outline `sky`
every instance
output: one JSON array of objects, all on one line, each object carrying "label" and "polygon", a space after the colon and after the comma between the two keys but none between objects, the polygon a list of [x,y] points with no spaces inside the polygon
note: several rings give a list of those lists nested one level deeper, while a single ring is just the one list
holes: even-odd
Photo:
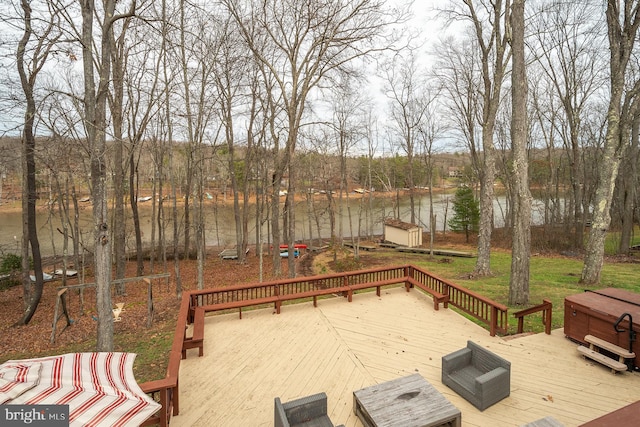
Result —
[{"label": "sky", "polygon": [[[424,40],[424,46],[419,50],[424,53],[442,34],[440,25],[435,24],[434,17],[435,16],[434,5],[441,6],[445,4],[445,0],[415,0],[412,5],[412,9],[414,13],[414,18],[407,24],[413,29],[421,32],[420,38]],[[21,105],[17,108],[13,106],[9,108],[4,108],[0,107],[0,136],[4,135],[17,136],[19,133],[19,125],[23,119],[23,113]],[[377,99],[377,103],[380,104],[379,110],[384,110],[384,104],[387,100],[381,90],[381,81],[373,81],[369,92],[373,94]],[[15,47],[11,46],[8,52],[9,60],[3,60],[3,64],[15,70],[15,64],[13,63],[15,55],[14,51]],[[6,9],[8,7],[7,3],[0,2],[0,13],[6,16],[11,12]],[[407,0],[388,0],[389,5],[405,4]],[[7,89],[5,85],[3,96],[5,98]],[[40,75],[40,81],[44,80],[46,76]],[[19,87],[15,87],[20,97]],[[5,36],[9,33],[5,32]]]}]

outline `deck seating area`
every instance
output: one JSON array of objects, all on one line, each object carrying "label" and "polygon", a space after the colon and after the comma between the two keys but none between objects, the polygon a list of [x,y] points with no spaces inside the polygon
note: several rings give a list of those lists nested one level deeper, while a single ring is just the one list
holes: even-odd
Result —
[{"label": "deck seating area", "polygon": [[[184,359],[180,366],[180,414],[171,418],[171,426],[215,425],[224,427],[237,425],[272,426],[274,421],[274,398],[279,396],[285,402],[322,392],[328,396],[328,417],[335,423],[351,427],[363,426],[353,411],[353,391],[418,372],[462,412],[462,426],[519,426],[550,417],[569,427],[578,426],[640,400],[639,373],[625,372],[614,376],[602,365],[583,359],[575,350],[576,344],[565,338],[562,329],[553,330],[550,335],[536,334],[508,340],[490,334],[483,328],[452,310],[434,310],[431,297],[420,292],[407,292],[403,287],[383,288],[380,297],[374,292],[362,293],[349,304],[341,297],[325,299],[315,309],[311,301],[287,306],[286,314],[276,315],[272,307],[245,312],[241,321],[235,313],[205,316],[204,357]],[[465,346],[469,339],[512,363],[510,395],[482,412],[441,382],[441,358]]]},{"label": "deck seating area", "polygon": [[[355,416],[351,401],[355,391],[417,372],[462,410],[464,426],[523,425],[551,417],[568,426],[579,425],[639,400],[638,373],[630,372],[604,378],[605,367],[577,356],[574,344],[565,337],[563,329],[549,332],[551,306],[547,303],[515,314],[523,317],[530,311],[547,310],[545,323],[547,335],[539,334],[506,340],[496,335],[506,331],[508,313],[505,306],[411,265],[404,265],[185,292],[181,301],[166,377],[139,385],[162,405],[162,409],[143,425],[206,425],[272,425],[274,416],[272,403],[275,395],[287,401],[325,391],[329,398],[328,417],[349,427],[362,425]],[[441,383],[441,357],[458,349],[470,340],[513,363],[511,395],[482,412]],[[274,306],[247,311],[244,321],[221,313],[221,307],[240,309],[255,305],[265,299]],[[181,361],[188,348],[198,348],[200,357]],[[451,310],[439,310],[440,303],[477,319],[472,321]],[[285,316],[278,315],[283,302],[288,302]],[[218,315],[204,316],[208,311],[216,311]],[[480,327],[477,322],[487,324],[487,329]]]}]

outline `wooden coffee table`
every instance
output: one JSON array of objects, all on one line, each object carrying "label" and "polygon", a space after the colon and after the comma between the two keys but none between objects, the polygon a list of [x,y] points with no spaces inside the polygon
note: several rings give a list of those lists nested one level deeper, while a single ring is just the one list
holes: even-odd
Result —
[{"label": "wooden coffee table", "polygon": [[354,411],[365,427],[429,427],[444,426],[461,427],[461,412],[418,373],[408,376],[365,388],[354,392]]}]

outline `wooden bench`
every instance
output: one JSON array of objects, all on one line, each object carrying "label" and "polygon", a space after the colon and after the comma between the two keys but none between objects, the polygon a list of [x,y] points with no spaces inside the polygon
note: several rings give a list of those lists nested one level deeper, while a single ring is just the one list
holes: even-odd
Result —
[{"label": "wooden bench", "polygon": [[[626,371],[628,369],[624,359],[635,358],[635,353],[630,352],[616,345],[594,336],[590,335],[586,335],[584,339],[589,344],[589,348],[579,345],[578,350],[583,356],[596,361],[610,368],[613,373]],[[620,360],[616,360],[604,354],[600,353],[601,348],[618,356]]]},{"label": "wooden bench", "polygon": [[239,308],[239,317],[242,318],[242,307],[275,303],[276,314],[280,314],[281,299],[278,295],[274,295],[267,297],[252,299],[210,304],[204,305],[197,308],[202,308],[206,312],[225,310]]},{"label": "wooden bench", "polygon": [[[314,307],[317,307],[317,300],[318,296],[342,293],[346,293],[349,302],[352,302],[353,293],[358,290],[376,288],[377,297],[381,295],[381,286],[404,284],[408,292],[410,285],[416,286],[424,290],[433,296],[435,310],[439,310],[439,304],[444,303],[446,309],[449,299],[448,295],[444,295],[429,288],[412,278],[404,276],[399,278],[386,279],[374,282],[365,282],[361,283],[329,288],[318,288],[307,291],[288,294],[276,295],[260,298],[251,299],[209,304],[197,307],[194,310],[201,309],[207,312],[219,311],[238,308],[240,320],[242,317],[242,308],[244,307],[269,304],[273,303],[277,314],[280,314],[282,302],[285,301],[312,298]],[[194,306],[189,311],[193,312]]]},{"label": "wooden bench", "polygon": [[376,288],[376,295],[379,296],[381,295],[381,287],[384,286],[399,284],[405,284],[408,277],[398,277],[400,278],[388,279],[382,280],[374,282],[366,282],[352,285],[348,285],[348,301],[351,302],[352,300],[353,291],[371,288]]},{"label": "wooden bench", "polygon": [[[199,357],[203,357],[204,331],[204,326],[205,310],[201,307],[196,307],[195,312],[193,324],[193,330],[192,337],[187,338],[187,337],[184,338],[182,350],[182,359],[186,359],[186,349],[199,348]],[[185,332],[186,335],[186,329]]]},{"label": "wooden bench", "polygon": [[444,308],[448,308],[449,296],[438,292],[426,286],[420,282],[416,280],[411,277],[407,277],[405,287],[406,285],[407,292],[409,292],[409,288],[413,286],[417,287],[432,295],[434,303],[434,309],[439,311],[439,304],[443,303]]},{"label": "wooden bench", "polygon": [[280,302],[290,300],[302,299],[307,298],[313,298],[313,303],[314,307],[317,307],[317,298],[318,296],[335,294],[347,292],[350,290],[346,285],[342,287],[328,288],[319,288],[304,292],[298,293],[280,295],[278,298]]}]

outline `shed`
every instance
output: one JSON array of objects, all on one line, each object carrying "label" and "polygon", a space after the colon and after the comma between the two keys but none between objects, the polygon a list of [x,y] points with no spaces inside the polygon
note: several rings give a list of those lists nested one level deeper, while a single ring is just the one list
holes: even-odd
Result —
[{"label": "shed", "polygon": [[384,225],[384,232],[385,240],[402,246],[411,247],[418,247],[422,245],[422,228],[418,225],[405,222],[395,219],[386,219]]}]

